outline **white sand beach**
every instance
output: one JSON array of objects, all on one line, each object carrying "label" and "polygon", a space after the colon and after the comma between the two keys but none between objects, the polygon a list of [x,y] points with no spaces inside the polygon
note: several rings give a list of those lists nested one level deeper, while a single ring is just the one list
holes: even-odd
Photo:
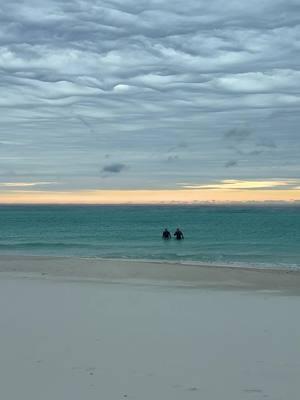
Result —
[{"label": "white sand beach", "polygon": [[255,270],[146,263],[46,257],[20,257],[0,256],[0,362],[1,398],[6,400],[121,399],[164,399],[246,400],[250,399],[293,400],[298,398],[300,387],[300,323],[298,318],[300,303],[300,273],[291,271]]}]

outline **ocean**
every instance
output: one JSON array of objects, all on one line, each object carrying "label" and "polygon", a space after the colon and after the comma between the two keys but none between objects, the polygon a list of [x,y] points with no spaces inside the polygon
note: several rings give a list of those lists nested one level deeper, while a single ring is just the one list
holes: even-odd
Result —
[{"label": "ocean", "polygon": [[[190,205],[186,206],[137,206],[130,205],[126,206],[0,206],[0,254],[13,255],[39,255],[92,257],[107,259],[119,259],[148,260],[160,262],[169,262],[266,268],[300,269],[300,206],[215,206],[211,205],[203,206]],[[161,240],[161,232],[166,227],[173,233],[178,226],[184,233],[185,239],[181,241],[173,240],[167,241]]]}]

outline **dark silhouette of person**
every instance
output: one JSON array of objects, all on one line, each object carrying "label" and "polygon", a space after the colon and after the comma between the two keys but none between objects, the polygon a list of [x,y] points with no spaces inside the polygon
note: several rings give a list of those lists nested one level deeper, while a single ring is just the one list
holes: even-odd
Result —
[{"label": "dark silhouette of person", "polygon": [[166,227],[162,234],[162,238],[166,240],[172,239],[171,238],[171,234]]},{"label": "dark silhouette of person", "polygon": [[174,235],[176,238],[176,240],[180,240],[184,239],[184,236],[182,231],[178,228],[177,228],[174,234]]}]

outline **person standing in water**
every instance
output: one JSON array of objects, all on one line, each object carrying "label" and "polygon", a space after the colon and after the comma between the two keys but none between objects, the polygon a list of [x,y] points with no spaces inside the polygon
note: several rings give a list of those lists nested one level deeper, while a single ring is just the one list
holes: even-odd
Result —
[{"label": "person standing in water", "polygon": [[162,234],[162,238],[166,240],[172,239],[171,238],[171,234],[166,227]]},{"label": "person standing in water", "polygon": [[184,239],[184,236],[182,231],[178,228],[177,228],[174,234],[174,235],[176,238],[176,240],[180,240]]}]

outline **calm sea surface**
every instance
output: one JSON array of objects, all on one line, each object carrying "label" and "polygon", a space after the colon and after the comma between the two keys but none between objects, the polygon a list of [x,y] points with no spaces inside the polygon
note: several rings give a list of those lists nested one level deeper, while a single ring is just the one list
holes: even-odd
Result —
[{"label": "calm sea surface", "polygon": [[[294,206],[122,206],[1,206],[0,211],[0,254],[52,255],[61,256],[74,256],[125,259],[135,259],[202,263],[215,265],[252,266],[267,268],[273,266],[281,268],[300,268],[300,206]],[[172,240],[164,242],[161,238],[161,232],[166,226],[173,232],[179,226],[185,234],[185,240],[181,241]]]}]

